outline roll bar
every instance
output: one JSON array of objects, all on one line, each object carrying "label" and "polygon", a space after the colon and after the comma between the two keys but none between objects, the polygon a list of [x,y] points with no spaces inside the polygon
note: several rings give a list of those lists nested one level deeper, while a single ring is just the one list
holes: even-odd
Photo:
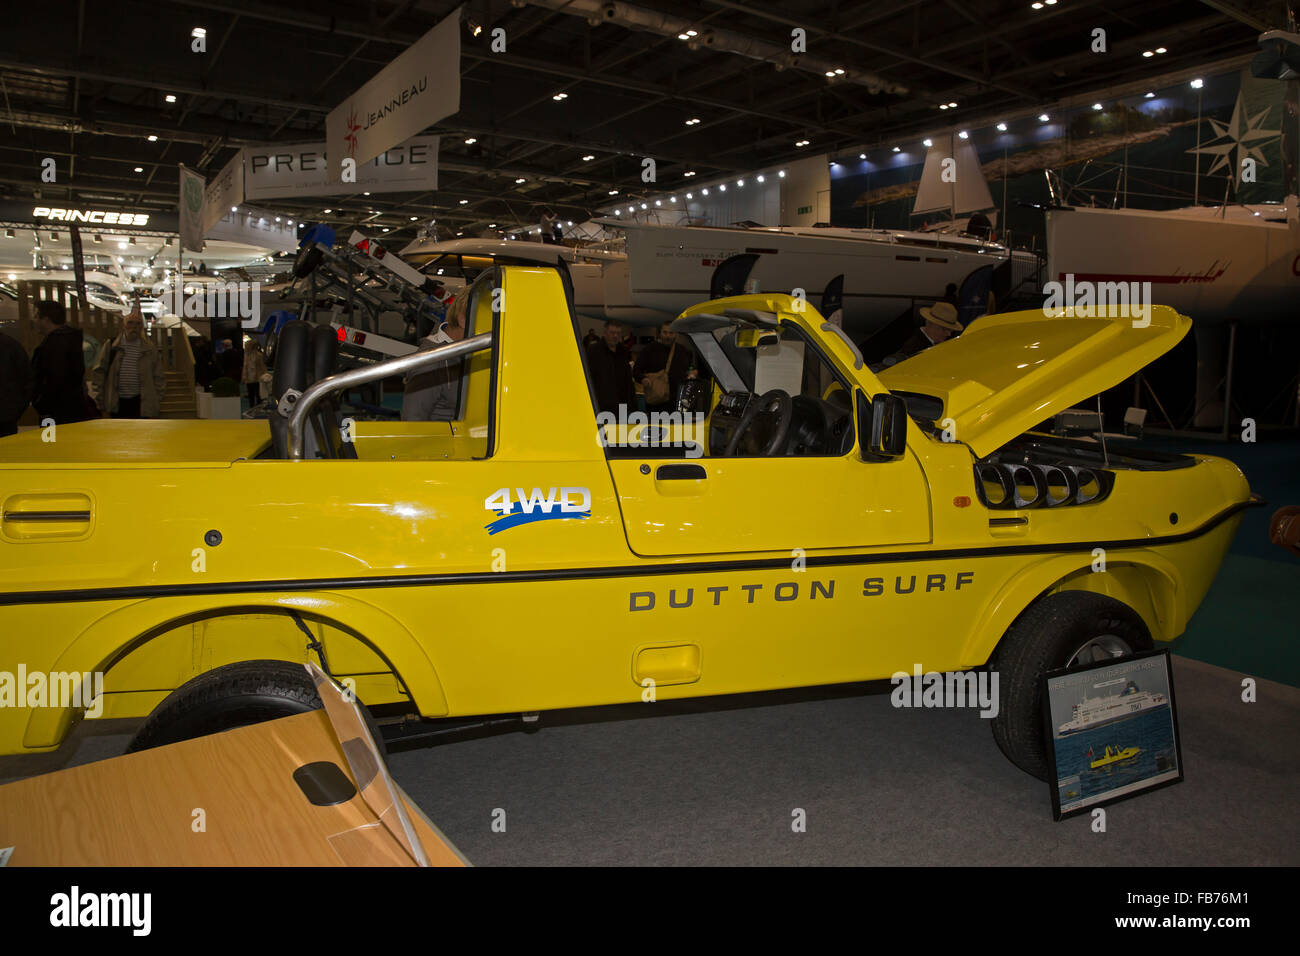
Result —
[{"label": "roll bar", "polygon": [[325,396],[347,388],[400,374],[417,371],[489,349],[493,343],[493,333],[486,332],[428,350],[422,350],[374,364],[331,375],[315,383],[301,393],[286,392],[282,400],[281,412],[286,401],[292,408],[287,423],[288,455],[290,460],[302,460],[305,425],[312,408]]}]

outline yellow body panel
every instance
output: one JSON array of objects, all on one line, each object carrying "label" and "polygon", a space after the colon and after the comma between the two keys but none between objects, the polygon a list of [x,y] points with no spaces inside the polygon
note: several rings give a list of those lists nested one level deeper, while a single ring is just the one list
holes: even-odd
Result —
[{"label": "yellow body panel", "polygon": [[[885,678],[898,671],[959,669],[982,665],[1014,618],[1041,595],[1060,589],[1098,590],[1133,606],[1158,640],[1177,636],[1210,585],[1250,495],[1244,478],[1232,463],[1210,458],[1170,471],[1118,471],[1109,498],[1094,505],[995,514],[1024,524],[993,524],[976,497],[970,448],[909,429],[907,454],[892,462],[864,462],[856,449],[842,457],[751,459],[701,457],[708,478],[686,489],[655,478],[664,458],[605,457],[559,275],[547,268],[507,267],[495,349],[474,358],[463,422],[444,424],[357,423],[358,460],[287,461],[253,457],[269,438],[264,421],[213,431],[206,423],[126,422],[63,426],[49,448],[28,434],[0,440],[0,501],[48,500],[71,512],[88,505],[88,518],[53,522],[69,534],[0,540],[0,672],[105,672],[106,716],[144,716],[169,691],[214,666],[249,659],[316,660],[291,611],[322,641],[335,676],[352,676],[365,703],[404,703],[428,717],[503,713],[639,701],[650,678],[660,699]],[[884,388],[812,309],[796,313],[788,296],[748,296],[724,301],[729,307],[765,309],[799,326],[854,388],[871,397]],[[79,712],[69,706],[0,707],[0,754],[57,747]],[[497,494],[527,498],[534,489],[555,500],[549,520],[508,521],[489,504]],[[132,451],[118,458],[95,431],[112,424]],[[1094,548],[1105,547],[1109,573],[1093,574]]]}]

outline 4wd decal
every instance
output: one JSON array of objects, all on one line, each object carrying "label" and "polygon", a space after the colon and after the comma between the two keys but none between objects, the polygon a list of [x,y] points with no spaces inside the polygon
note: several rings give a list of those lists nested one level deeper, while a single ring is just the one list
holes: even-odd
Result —
[{"label": "4wd decal", "polygon": [[[591,516],[591,494],[589,489],[584,487],[552,487],[545,492],[534,487],[529,493],[522,488],[500,488],[484,500],[484,508],[501,516],[484,526],[491,536],[525,523],[556,519],[585,519]],[[512,491],[516,494],[512,501]]]}]

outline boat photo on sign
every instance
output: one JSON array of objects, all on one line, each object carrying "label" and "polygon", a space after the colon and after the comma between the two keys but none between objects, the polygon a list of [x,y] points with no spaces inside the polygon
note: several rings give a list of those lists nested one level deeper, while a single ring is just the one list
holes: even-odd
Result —
[{"label": "boat photo on sign", "polygon": [[1106,661],[1045,675],[1044,706],[1048,727],[1050,773],[1054,818],[1060,820],[1093,807],[1183,780],[1183,772],[1168,651],[1131,656],[1116,664]]}]

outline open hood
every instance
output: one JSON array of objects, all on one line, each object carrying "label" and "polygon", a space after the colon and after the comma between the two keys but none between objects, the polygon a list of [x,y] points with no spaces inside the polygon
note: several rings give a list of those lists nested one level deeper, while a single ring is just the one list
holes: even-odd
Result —
[{"label": "open hood", "polygon": [[1118,315],[1117,310],[1090,317],[1071,315],[1054,316],[1041,310],[980,317],[958,338],[945,341],[880,373],[880,381],[893,392],[923,393],[944,401],[943,417],[955,422],[955,439],[968,445],[980,459],[1054,414],[1123,381],[1171,349],[1191,328],[1191,320],[1167,306],[1150,306],[1149,325],[1134,327],[1140,320]]}]

